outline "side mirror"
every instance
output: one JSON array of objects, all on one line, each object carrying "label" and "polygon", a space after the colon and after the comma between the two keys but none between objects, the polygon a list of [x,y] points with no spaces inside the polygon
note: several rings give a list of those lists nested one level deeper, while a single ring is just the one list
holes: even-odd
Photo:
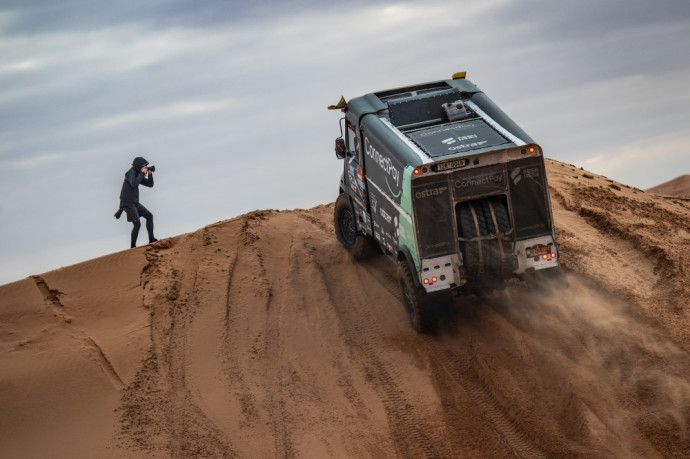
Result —
[{"label": "side mirror", "polygon": [[345,142],[343,138],[337,138],[335,141],[335,153],[337,158],[340,159],[344,159],[347,155],[346,156],[346,151]]}]

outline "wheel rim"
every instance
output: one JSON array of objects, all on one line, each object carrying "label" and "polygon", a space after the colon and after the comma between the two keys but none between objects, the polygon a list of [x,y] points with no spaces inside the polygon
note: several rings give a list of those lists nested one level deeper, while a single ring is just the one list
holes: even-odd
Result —
[{"label": "wheel rim", "polygon": [[343,240],[348,246],[355,246],[357,236],[354,219],[352,214],[349,209],[346,209],[341,212],[340,217],[340,229]]}]

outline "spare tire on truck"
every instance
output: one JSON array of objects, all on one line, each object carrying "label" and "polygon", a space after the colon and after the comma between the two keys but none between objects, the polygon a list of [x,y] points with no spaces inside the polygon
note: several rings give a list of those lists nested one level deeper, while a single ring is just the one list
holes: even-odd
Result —
[{"label": "spare tire on truck", "polygon": [[463,240],[462,246],[463,250],[465,268],[469,276],[476,277],[482,274],[484,270],[484,252],[487,248],[485,242],[478,238],[487,234],[486,224],[484,214],[481,210],[481,205],[476,201],[472,202],[465,202],[459,205],[457,213],[460,236]]},{"label": "spare tire on truck", "polygon": [[334,215],[334,224],[336,236],[339,241],[352,256],[356,259],[366,259],[380,252],[377,242],[371,237],[364,234],[357,230],[356,220],[356,216],[351,206],[348,196],[342,192],[337,199],[335,204]]},{"label": "spare tire on truck", "polygon": [[456,213],[458,222],[458,228],[465,265],[468,275],[476,278],[486,274],[495,279],[500,280],[509,275],[512,268],[512,245],[504,235],[511,233],[511,225],[503,196],[493,196],[486,198],[464,202],[457,205]]},{"label": "spare tire on truck", "polygon": [[489,274],[495,278],[501,280],[506,277],[509,277],[512,269],[512,244],[504,235],[511,233],[511,225],[504,196],[493,196],[480,200],[485,219],[487,234],[497,238],[486,241],[488,250],[485,251],[486,262]]}]

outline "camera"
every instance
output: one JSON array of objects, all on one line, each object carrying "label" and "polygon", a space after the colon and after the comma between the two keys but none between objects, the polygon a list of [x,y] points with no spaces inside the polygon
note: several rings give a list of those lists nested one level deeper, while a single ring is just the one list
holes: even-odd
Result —
[{"label": "camera", "polygon": [[153,165],[148,165],[146,166],[149,172],[155,172],[155,166]]}]

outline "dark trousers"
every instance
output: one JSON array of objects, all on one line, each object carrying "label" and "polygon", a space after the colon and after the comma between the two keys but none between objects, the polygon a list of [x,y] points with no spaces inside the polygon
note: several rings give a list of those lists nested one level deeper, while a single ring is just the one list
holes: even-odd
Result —
[{"label": "dark trousers", "polygon": [[141,225],[140,217],[146,218],[146,227],[148,234],[149,242],[155,241],[153,230],[154,226],[152,213],[141,204],[137,203],[136,205],[125,207],[124,209],[127,215],[127,220],[133,223],[133,228],[131,234],[131,248],[136,247],[136,243]]}]

